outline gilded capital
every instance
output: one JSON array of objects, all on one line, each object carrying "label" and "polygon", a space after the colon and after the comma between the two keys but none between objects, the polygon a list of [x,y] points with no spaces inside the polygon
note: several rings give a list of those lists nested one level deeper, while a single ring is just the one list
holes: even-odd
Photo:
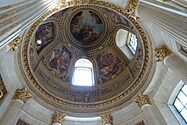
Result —
[{"label": "gilded capital", "polygon": [[155,49],[155,60],[159,62],[163,61],[166,57],[172,54],[172,52],[167,46],[163,45],[160,47]]},{"label": "gilded capital", "polygon": [[21,42],[21,37],[19,36],[17,36],[9,45],[11,49],[9,50],[14,51],[15,51]]},{"label": "gilded capital", "polygon": [[151,104],[151,101],[150,101],[148,96],[146,95],[139,95],[138,97],[134,99],[134,103],[135,102],[141,107],[146,104]]},{"label": "gilded capital", "polygon": [[61,123],[62,124],[66,115],[56,111],[56,113],[55,111],[52,115],[52,125],[55,123]]},{"label": "gilded capital", "polygon": [[28,92],[27,88],[23,87],[25,88],[19,89],[16,90],[14,95],[12,99],[15,100],[21,100],[25,103],[28,99],[33,98],[31,97],[33,96],[29,95],[29,90]]},{"label": "gilded capital", "polygon": [[3,90],[3,86],[0,86],[0,99],[2,99],[4,95]]},{"label": "gilded capital", "polygon": [[107,115],[102,115],[100,116],[102,120],[104,125],[108,124],[113,125],[113,118],[111,114],[105,114]]},{"label": "gilded capital", "polygon": [[139,0],[128,0],[128,3],[126,9],[125,7],[126,12],[132,15],[132,16],[136,16],[135,13],[135,11],[138,5]]},{"label": "gilded capital", "polygon": [[65,7],[69,5],[67,4],[66,0],[60,0],[59,3],[59,4],[61,7]]}]

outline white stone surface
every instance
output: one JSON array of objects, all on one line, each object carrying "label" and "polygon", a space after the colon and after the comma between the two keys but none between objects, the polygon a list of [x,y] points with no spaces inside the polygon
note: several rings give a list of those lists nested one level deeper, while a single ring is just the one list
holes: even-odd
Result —
[{"label": "white stone surface", "polygon": [[143,105],[142,108],[144,114],[147,121],[148,125],[162,125],[158,117],[155,112],[153,107],[151,106],[153,105],[147,104],[145,105]]},{"label": "white stone surface", "polygon": [[0,121],[0,124],[3,125],[14,125],[16,122],[17,124],[17,122],[19,118],[19,114],[24,103],[20,100],[13,100],[13,102],[12,100],[9,106],[9,107],[6,112],[2,117]]},{"label": "white stone surface", "polygon": [[187,84],[187,61],[183,60],[182,58],[177,55],[173,53],[174,54],[172,54],[165,58],[164,62],[172,71],[173,69],[173,73],[174,71],[176,75]]},{"label": "white stone surface", "polygon": [[177,84],[180,80],[171,69],[169,69],[163,79],[160,86],[159,87],[159,88],[154,96],[153,100],[154,100],[157,107],[160,112],[164,118],[167,124],[168,125],[179,125],[179,123],[174,115],[168,105],[171,105],[169,104],[168,103],[168,102],[173,91]]}]

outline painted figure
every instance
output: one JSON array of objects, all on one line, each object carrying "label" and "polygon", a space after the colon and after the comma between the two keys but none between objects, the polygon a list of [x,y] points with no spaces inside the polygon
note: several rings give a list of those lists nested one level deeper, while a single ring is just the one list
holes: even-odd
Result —
[{"label": "painted figure", "polygon": [[46,23],[40,26],[36,32],[35,40],[37,53],[41,52],[46,46],[54,40],[54,24],[51,22],[47,22],[49,23]]},{"label": "painted figure", "polygon": [[104,26],[101,19],[100,18],[97,14],[91,11],[83,10],[85,11],[81,11],[76,14],[72,19],[71,23],[70,27],[71,25],[71,32],[74,37],[79,41],[84,42],[91,42],[97,40],[99,37],[104,28]]},{"label": "painted figure", "polygon": [[100,77],[102,80],[103,81],[109,80],[110,79],[115,76],[120,69],[119,70],[121,63],[120,59],[111,52],[104,52],[100,53],[97,57],[97,60],[99,64],[99,67]]},{"label": "painted figure", "polygon": [[60,74],[66,75],[68,71],[68,69],[70,62],[71,57],[71,53],[67,48],[63,47],[64,48],[58,49],[53,50],[53,52],[49,60],[49,65],[51,69]]}]

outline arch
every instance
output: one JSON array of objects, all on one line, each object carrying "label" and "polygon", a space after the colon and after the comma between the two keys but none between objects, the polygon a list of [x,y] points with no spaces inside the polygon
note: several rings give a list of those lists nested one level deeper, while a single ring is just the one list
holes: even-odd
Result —
[{"label": "arch", "polygon": [[123,29],[119,29],[116,34],[116,44],[119,49],[127,56],[129,60],[132,60],[134,57],[136,51],[137,45],[137,40],[136,35],[135,35],[132,33],[128,31]]},{"label": "arch", "polygon": [[75,62],[75,63],[73,71],[72,81],[72,85],[81,86],[93,86],[95,84],[94,81],[94,77],[93,66],[92,62],[87,59],[83,58],[79,59]]}]

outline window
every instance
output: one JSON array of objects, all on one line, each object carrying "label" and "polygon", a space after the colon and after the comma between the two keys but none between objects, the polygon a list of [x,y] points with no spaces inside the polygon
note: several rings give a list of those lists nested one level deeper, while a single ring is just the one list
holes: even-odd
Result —
[{"label": "window", "polygon": [[94,84],[94,79],[93,66],[91,62],[87,59],[82,58],[82,59],[77,60],[75,64],[74,69],[72,80],[72,84],[78,86],[93,86]]},{"label": "window", "polygon": [[137,39],[135,35],[134,34],[130,34],[130,40],[128,44],[128,45],[131,50],[133,54],[135,54],[137,46]]},{"label": "window", "polygon": [[[132,57],[132,55],[134,55],[136,51],[138,42],[137,39],[136,35],[135,35],[130,32],[123,29],[119,29],[116,35],[116,44],[122,51],[123,53],[127,55],[128,58],[128,56]],[[129,53],[128,51],[129,49]]]},{"label": "window", "polygon": [[187,86],[185,83],[184,85],[179,92],[173,104],[174,106],[177,110],[181,116],[185,121],[187,124]]}]

